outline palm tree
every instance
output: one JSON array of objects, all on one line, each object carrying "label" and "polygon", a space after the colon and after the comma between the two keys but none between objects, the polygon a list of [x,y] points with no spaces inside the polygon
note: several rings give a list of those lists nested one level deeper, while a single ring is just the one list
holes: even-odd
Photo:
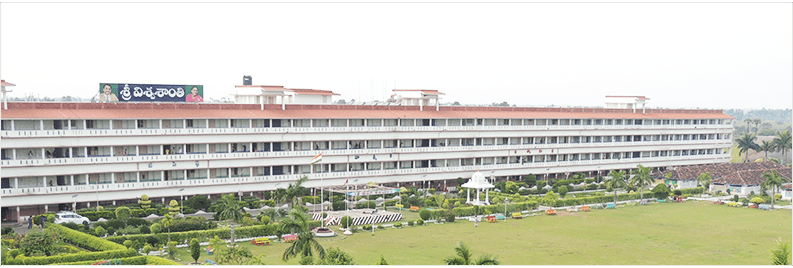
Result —
[{"label": "palm tree", "polygon": [[755,132],[756,135],[757,133],[759,126],[762,122],[762,120],[758,118],[753,120],[752,121],[752,122],[755,126],[754,130]]},{"label": "palm tree", "polygon": [[470,249],[463,243],[459,242],[458,246],[455,249],[457,256],[451,256],[444,259],[445,265],[498,265],[500,264],[496,257],[492,257],[488,255],[483,256],[476,260],[472,260],[472,254]]},{"label": "palm tree", "polygon": [[297,240],[292,243],[284,252],[282,256],[282,260],[285,261],[293,257],[302,256],[313,256],[312,248],[319,254],[320,259],[325,258],[325,250],[315,237],[314,233],[309,230],[309,223],[310,219],[308,215],[298,210],[293,209],[290,213],[291,218],[287,217],[281,221],[283,230],[287,232],[293,232],[298,233]]},{"label": "palm tree", "polygon": [[286,200],[287,192],[285,188],[279,188],[275,190],[273,194],[273,199],[274,199],[276,203],[276,207],[279,207],[279,203]]},{"label": "palm tree", "polygon": [[711,172],[703,172],[705,173],[701,173],[697,178],[697,180],[703,187],[703,195],[708,187],[705,185],[709,185],[712,180]]},{"label": "palm tree", "polygon": [[645,185],[649,185],[653,183],[654,179],[650,175],[652,168],[650,167],[645,167],[640,164],[634,172],[635,173],[634,177],[630,180],[630,184],[636,186],[640,188],[640,198],[643,199],[643,189]]},{"label": "palm tree", "polygon": [[768,141],[762,141],[762,143],[763,144],[759,145],[759,150],[764,152],[765,154],[765,159],[768,159],[768,152],[772,152],[776,150],[776,147],[772,140],[771,142]]},{"label": "palm tree", "polygon": [[745,162],[748,162],[748,156],[749,150],[753,150],[757,151],[759,149],[759,145],[756,144],[755,141],[758,138],[752,134],[747,134],[749,133],[743,135],[743,137],[736,139],[737,145],[739,149],[739,155],[744,154],[745,154]]},{"label": "palm tree", "polygon": [[787,158],[787,153],[791,148],[792,147],[791,142],[791,135],[790,130],[786,130],[785,132],[779,132],[777,133],[777,137],[772,141],[775,146],[776,151],[778,151],[782,153],[784,158]]},{"label": "palm tree", "polygon": [[771,208],[773,209],[774,208],[775,196],[776,192],[774,191],[778,188],[781,188],[783,183],[782,179],[775,170],[770,171],[772,172],[766,172],[762,174],[762,177],[766,180],[760,184],[762,185],[761,186],[766,189],[770,187],[772,190],[772,201]]},{"label": "palm tree", "polygon": [[616,171],[612,170],[609,174],[610,178],[612,179],[606,180],[605,185],[608,187],[612,188],[614,191],[614,205],[616,208],[617,194],[617,189],[627,187],[627,183],[625,181],[625,171]]},{"label": "palm tree", "polygon": [[233,245],[235,240],[234,233],[235,222],[241,220],[243,216],[243,206],[239,202],[233,195],[229,194],[224,194],[221,199],[218,200],[217,203],[218,218],[221,220],[232,220],[231,231],[231,242]]},{"label": "palm tree", "polygon": [[309,178],[306,176],[302,176],[301,178],[294,183],[290,183],[285,192],[286,193],[285,198],[291,202],[292,207],[298,206],[297,202],[297,198],[295,197],[301,196],[305,188],[301,185]]}]

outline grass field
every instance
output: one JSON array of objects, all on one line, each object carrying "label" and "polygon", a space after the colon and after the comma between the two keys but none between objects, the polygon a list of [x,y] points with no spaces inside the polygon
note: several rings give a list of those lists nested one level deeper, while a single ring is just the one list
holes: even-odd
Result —
[{"label": "grass field", "polygon": [[[689,201],[681,204],[667,203],[644,206],[630,206],[613,210],[596,210],[571,214],[563,212],[556,216],[540,216],[495,223],[480,223],[478,227],[467,221],[397,229],[376,230],[374,236],[367,232],[360,232],[346,238],[342,236],[320,241],[325,248],[338,247],[352,256],[356,264],[370,265],[379,261],[381,254],[391,265],[441,265],[443,258],[454,254],[453,248],[461,241],[469,245],[475,258],[485,254],[495,255],[503,265],[552,265],[556,264],[577,265],[593,264],[606,265],[771,265],[771,253],[777,238],[791,239],[791,210],[780,210],[771,212],[745,208],[732,208],[707,202]],[[281,256],[288,244],[278,243],[268,246],[253,246],[249,243],[239,243],[251,249],[255,256],[266,254],[265,265],[298,264],[298,258],[283,263]],[[186,264],[190,258],[183,249],[178,255]],[[207,257],[202,251],[201,262]]]}]

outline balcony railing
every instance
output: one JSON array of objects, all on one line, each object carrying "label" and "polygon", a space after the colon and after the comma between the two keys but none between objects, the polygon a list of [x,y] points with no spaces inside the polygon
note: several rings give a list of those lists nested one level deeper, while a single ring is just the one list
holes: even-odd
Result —
[{"label": "balcony railing", "polygon": [[727,154],[709,155],[653,157],[618,159],[610,159],[575,161],[562,161],[552,162],[479,165],[419,168],[409,169],[390,169],[304,174],[278,175],[228,178],[195,179],[160,181],[145,181],[129,183],[93,184],[88,185],[56,186],[25,188],[7,188],[2,190],[2,197],[19,195],[34,194],[72,193],[125,189],[134,190],[149,188],[161,188],[175,186],[203,186],[224,185],[240,183],[240,184],[291,181],[297,180],[303,176],[308,176],[310,180],[325,179],[336,179],[358,177],[423,174],[437,174],[453,172],[472,172],[478,170],[493,170],[497,171],[533,168],[548,168],[569,167],[587,165],[604,165],[601,170],[609,170],[608,164],[633,164],[669,161],[700,160],[728,161],[732,158]]},{"label": "balcony railing", "polygon": [[0,135],[4,138],[29,137],[73,137],[96,136],[118,136],[183,135],[206,134],[251,134],[274,133],[347,133],[370,132],[406,132],[427,131],[431,132],[446,131],[481,131],[486,130],[503,131],[526,130],[610,130],[614,129],[625,130],[656,129],[726,129],[733,130],[733,125],[705,124],[707,125],[559,125],[495,126],[393,126],[367,127],[278,127],[256,128],[191,128],[169,129],[90,129],[68,130],[6,130],[0,131]]},{"label": "balcony railing", "polygon": [[[406,148],[362,149],[334,150],[279,151],[271,152],[239,152],[229,153],[150,155],[105,157],[89,157],[46,159],[4,160],[0,161],[0,167],[6,167],[63,165],[110,163],[177,161],[210,160],[285,157],[315,156],[321,152],[323,156],[346,155],[374,155],[398,153],[459,152],[505,150],[521,150],[575,148],[642,146],[673,145],[689,145],[702,144],[713,145],[717,147],[731,147],[732,140],[679,140],[677,141],[654,141],[618,142],[547,144],[498,145],[476,146],[419,147]],[[532,151],[532,155],[540,155],[555,154],[548,151],[542,153]]]}]

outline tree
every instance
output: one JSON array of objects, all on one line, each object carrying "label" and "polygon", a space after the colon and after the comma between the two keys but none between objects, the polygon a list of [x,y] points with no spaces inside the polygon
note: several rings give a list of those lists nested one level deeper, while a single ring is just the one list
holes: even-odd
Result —
[{"label": "tree", "polygon": [[645,185],[649,185],[653,183],[654,179],[650,175],[652,168],[650,167],[645,167],[640,164],[634,171],[634,175],[631,179],[629,184],[634,185],[640,188],[640,198],[643,199],[643,190]]},{"label": "tree", "polygon": [[778,188],[782,188],[783,183],[782,179],[775,170],[770,171],[772,172],[766,172],[761,175],[765,180],[761,184],[762,187],[766,189],[770,187],[772,189],[771,208],[773,209],[774,208],[775,198],[773,198],[776,194],[775,190]]},{"label": "tree", "polygon": [[439,208],[441,208],[446,198],[445,195],[441,194],[437,194],[439,195],[432,196],[434,200],[438,205]]},{"label": "tree", "polygon": [[[26,257],[31,257],[35,253],[41,253],[47,256],[51,256],[55,252],[55,248],[54,244],[56,243],[57,235],[49,229],[42,229],[34,228],[19,242],[19,248]],[[96,228],[97,234],[101,237],[105,233],[104,229],[100,230],[101,226]],[[3,247],[6,247],[4,239],[3,243],[4,243]]]},{"label": "tree", "polygon": [[327,253],[325,257],[321,259],[318,265],[355,265],[351,256],[347,253],[341,250],[337,247],[338,248],[330,248]]},{"label": "tree", "polygon": [[563,198],[565,197],[568,191],[567,187],[565,186],[561,186],[558,188],[559,194],[559,196]]},{"label": "tree", "polygon": [[107,233],[105,229],[101,226],[97,226],[94,231],[95,233],[98,237],[102,237]]},{"label": "tree", "polygon": [[389,265],[385,259],[384,258],[382,254],[381,253],[381,258],[379,262],[373,265]]},{"label": "tree", "polygon": [[777,151],[781,152],[783,156],[783,160],[786,160],[787,156],[787,152],[791,149],[792,144],[791,143],[791,135],[790,130],[785,130],[785,132],[778,132],[777,135],[772,142],[775,146],[776,151]]},{"label": "tree", "polygon": [[456,180],[456,181],[458,185],[459,186],[460,186],[465,183],[465,179],[461,178],[463,177],[458,177]]},{"label": "tree", "polygon": [[205,196],[201,195],[197,195],[192,197],[191,197],[185,201],[183,205],[196,210],[205,210],[211,206],[212,201]]},{"label": "tree", "polygon": [[712,177],[711,172],[702,172],[697,178],[697,180],[703,188],[703,194],[705,193],[708,187],[708,186],[712,180]]},{"label": "tree", "polygon": [[749,161],[748,160],[748,154],[750,150],[755,150],[756,152],[759,148],[759,144],[758,146],[755,142],[756,138],[757,137],[752,134],[747,134],[749,133],[743,135],[743,137],[736,139],[737,146],[739,149],[739,155],[744,154],[745,156],[745,162]]},{"label": "tree", "polygon": [[295,207],[300,205],[297,201],[297,197],[302,196],[303,193],[305,189],[302,185],[302,184],[308,180],[308,176],[303,176],[295,182],[294,183],[290,183],[286,190],[286,196],[285,196],[287,200],[291,201],[292,207]]},{"label": "tree", "polygon": [[345,216],[341,218],[340,223],[341,224],[343,228],[349,228],[353,223],[353,222],[352,218],[348,216]]},{"label": "tree", "polygon": [[759,150],[764,152],[765,154],[765,158],[768,159],[768,152],[772,152],[776,151],[776,147],[773,142],[774,141],[762,141],[762,143],[763,144],[759,145]]},{"label": "tree", "polygon": [[536,175],[532,174],[527,174],[525,178],[525,181],[528,186],[533,186],[537,184],[537,180]]},{"label": "tree", "polygon": [[627,183],[625,181],[625,172],[623,171],[616,171],[612,170],[608,175],[612,178],[604,182],[606,186],[613,189],[614,191],[614,205],[616,208],[617,194],[617,189],[619,188],[623,188],[627,187]]},{"label": "tree", "polygon": [[[173,219],[170,214],[166,214],[164,219],[161,220],[160,223],[164,229],[165,227],[168,233],[168,243],[165,245],[170,245],[171,241],[170,231],[170,227],[171,227],[173,223]],[[170,254],[170,256],[173,260],[173,254]]]},{"label": "tree", "polygon": [[197,265],[198,262],[198,258],[199,260],[201,250],[200,248],[200,244],[197,238],[193,238],[190,242],[190,243],[189,247],[191,252],[191,256],[194,260]]},{"label": "tree", "polygon": [[235,199],[233,195],[229,194],[225,194],[216,202],[217,208],[218,218],[221,220],[232,220],[231,231],[231,243],[234,244],[235,240],[234,232],[235,224],[242,219],[243,215],[243,207],[239,203],[237,199]]},{"label": "tree", "polygon": [[489,255],[485,255],[474,261],[472,258],[472,254],[470,249],[463,243],[459,242],[458,246],[454,248],[457,256],[452,256],[448,257],[443,260],[446,265],[499,265],[499,262],[496,257],[492,257]]},{"label": "tree", "polygon": [[171,216],[175,216],[180,213],[180,209],[178,201],[174,200],[171,200],[169,203],[169,213]]},{"label": "tree", "polygon": [[217,255],[216,259],[218,264],[229,265],[245,265],[249,263],[253,256],[249,248],[241,246],[234,245],[229,247],[220,247],[215,250]]},{"label": "tree", "polygon": [[138,202],[140,205],[142,209],[147,209],[151,207],[151,201],[150,201],[148,196],[143,194]]},{"label": "tree", "polygon": [[763,121],[759,118],[755,118],[757,119],[753,119],[752,122],[755,126],[754,129],[756,135],[759,127],[759,126],[762,122]]},{"label": "tree", "polygon": [[670,190],[664,183],[656,185],[651,191],[655,194],[653,195],[658,199],[666,199],[671,191]]},{"label": "tree", "polygon": [[320,258],[325,258],[326,254],[325,250],[315,237],[314,233],[309,230],[309,225],[310,217],[306,214],[296,210],[292,210],[290,213],[291,218],[286,218],[282,220],[282,227],[284,231],[290,232],[294,232],[298,234],[297,240],[287,247],[282,256],[282,260],[285,261],[293,257],[302,256],[313,256],[312,249],[317,252]]},{"label": "tree", "polygon": [[131,216],[131,212],[129,208],[124,206],[116,208],[115,212],[116,218],[122,221],[126,224],[127,220],[129,220]]},{"label": "tree", "polygon": [[772,250],[773,260],[773,265],[791,265],[791,250],[790,239],[783,242],[780,238],[777,242],[777,246],[776,249]]}]

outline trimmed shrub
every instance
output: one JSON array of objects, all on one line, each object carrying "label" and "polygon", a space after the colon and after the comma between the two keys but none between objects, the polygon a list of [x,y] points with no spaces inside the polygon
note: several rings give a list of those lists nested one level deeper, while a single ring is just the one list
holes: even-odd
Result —
[{"label": "trimmed shrub", "polygon": [[419,213],[420,218],[423,220],[429,220],[431,216],[431,212],[430,211],[426,209],[422,209]]},{"label": "trimmed shrub", "polygon": [[401,222],[397,222],[396,224],[395,222],[393,226],[397,228],[398,228],[402,227],[402,223]]},{"label": "trimmed shrub", "polygon": [[[60,224],[63,226],[73,230],[78,230],[79,226],[78,224],[71,222],[66,223]],[[5,232],[5,230],[3,230],[4,232]],[[9,228],[11,227],[6,227]],[[13,233],[13,230],[12,231]]]},{"label": "trimmed shrub", "polygon": [[415,222],[414,224],[414,221],[409,221],[407,222],[409,227],[410,225],[411,227],[414,226]]},{"label": "trimmed shrub", "polygon": [[766,201],[762,198],[758,197],[755,197],[750,200],[751,203],[760,204],[762,204]]},{"label": "trimmed shrub", "polygon": [[446,217],[446,222],[453,222],[455,221],[455,217],[453,213],[449,213]]},{"label": "trimmed shrub", "polygon": [[95,232],[96,236],[101,237],[108,233],[107,232],[104,228],[100,226],[94,229],[94,234]]},{"label": "trimmed shrub", "polygon": [[353,224],[353,220],[352,218],[348,216],[345,216],[341,218],[340,223],[343,229],[344,228],[348,228]]},{"label": "trimmed shrub", "polygon": [[122,220],[118,219],[111,219],[107,221],[107,226],[110,227],[111,227],[116,230],[124,228],[126,225]]},{"label": "trimmed shrub", "polygon": [[2,235],[4,235],[14,233],[14,231],[12,227],[3,227],[2,230]]},{"label": "trimmed shrub", "polygon": [[424,220],[420,219],[419,218],[416,222],[417,225],[420,226],[424,225],[425,221],[424,223]]}]

